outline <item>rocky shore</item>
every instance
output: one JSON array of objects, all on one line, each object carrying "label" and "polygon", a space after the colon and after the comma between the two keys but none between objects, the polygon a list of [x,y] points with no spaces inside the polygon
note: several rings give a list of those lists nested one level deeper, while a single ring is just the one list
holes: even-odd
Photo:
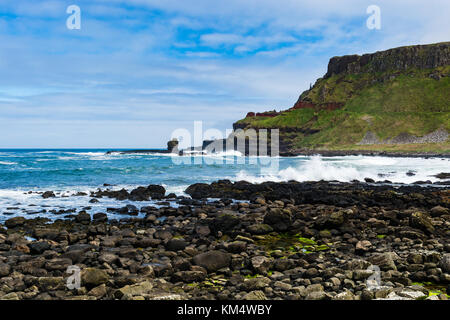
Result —
[{"label": "rocky shore", "polygon": [[[450,189],[446,187],[427,187],[416,185],[393,186],[362,183],[312,182],[297,182],[252,184],[244,181],[234,183],[224,180],[209,184],[194,184],[185,191],[191,198],[167,194],[162,186],[151,185],[128,191],[97,190],[89,195],[94,202],[109,198],[117,199],[117,207],[107,210],[120,214],[123,219],[111,219],[108,211],[90,215],[80,207],[57,219],[13,217],[0,226],[0,300],[94,299],[149,300],[174,299],[325,300],[420,299],[447,300],[450,290]],[[120,206],[120,200],[136,201],[152,199],[159,201],[160,206]],[[69,290],[67,285],[76,273],[69,272],[75,267],[80,269],[80,286]],[[51,198],[56,196],[51,191],[41,196]]]}]

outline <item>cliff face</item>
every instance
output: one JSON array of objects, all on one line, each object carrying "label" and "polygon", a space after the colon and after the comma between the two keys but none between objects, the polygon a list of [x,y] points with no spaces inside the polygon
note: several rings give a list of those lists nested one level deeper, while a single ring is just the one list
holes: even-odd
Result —
[{"label": "cliff face", "polygon": [[[450,41],[436,44],[401,47],[364,55],[352,55],[330,58],[326,75],[317,80],[313,87],[303,92],[293,107],[280,112],[260,113],[249,112],[246,117],[234,124],[234,128],[278,128],[283,145],[290,150],[306,149],[347,150],[366,148],[376,150],[404,150],[420,152],[431,150],[450,153],[450,140],[444,132],[450,132]],[[423,139],[430,134],[440,139]],[[366,137],[375,137],[369,141]]]},{"label": "cliff face", "polygon": [[350,55],[339,57],[334,57],[330,59],[328,66],[328,71],[323,78],[329,78],[334,75],[349,74],[358,74],[364,72],[374,73],[379,72],[392,72],[405,71],[411,68],[423,69],[429,69],[446,66],[450,64],[450,42],[428,45],[422,45],[402,47],[378,52],[371,54],[365,54],[361,56],[357,55]]},{"label": "cliff face", "polygon": [[[328,70],[324,77],[317,80],[312,88],[303,92],[296,103],[296,105],[303,103],[314,103],[320,109],[321,105],[328,104],[344,105],[352,98],[360,93],[365,89],[381,84],[387,84],[399,77],[404,76],[427,79],[439,80],[449,76],[450,54],[450,41],[436,44],[402,47],[360,56],[352,55],[331,58],[328,65]],[[412,106],[405,105],[405,110]],[[439,101],[441,107],[445,102]],[[405,101],[405,104],[410,104],[410,101]],[[402,84],[408,82],[402,80]],[[420,92],[414,88],[414,92]]]}]

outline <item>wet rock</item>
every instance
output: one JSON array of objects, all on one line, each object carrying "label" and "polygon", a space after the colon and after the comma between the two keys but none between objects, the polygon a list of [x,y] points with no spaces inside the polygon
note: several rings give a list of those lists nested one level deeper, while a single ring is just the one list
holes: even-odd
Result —
[{"label": "wet rock", "polygon": [[439,179],[450,179],[450,173],[446,173],[442,172],[442,173],[437,174],[433,177],[435,177]]},{"label": "wet rock", "polygon": [[130,192],[129,199],[133,201],[146,201],[150,199],[150,198],[155,199],[162,199],[164,196],[166,191],[165,188],[159,185],[150,185],[146,187],[139,187],[135,189]]},{"label": "wet rock", "polygon": [[55,196],[54,192],[52,191],[47,191],[42,194],[42,198],[46,199],[49,198],[54,198]]}]

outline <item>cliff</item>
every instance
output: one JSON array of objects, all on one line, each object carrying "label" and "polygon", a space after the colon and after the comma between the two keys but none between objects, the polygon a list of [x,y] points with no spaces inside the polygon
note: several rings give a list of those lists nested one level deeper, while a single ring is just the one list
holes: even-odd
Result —
[{"label": "cliff", "polygon": [[280,129],[280,137],[283,147],[282,152],[298,152],[312,150],[358,150],[450,153],[449,133],[450,129],[450,42],[402,47],[370,54],[335,57],[330,59],[326,74],[315,83],[310,89],[303,92],[291,108],[278,112],[255,113],[249,112],[245,118],[235,123],[233,128]]}]

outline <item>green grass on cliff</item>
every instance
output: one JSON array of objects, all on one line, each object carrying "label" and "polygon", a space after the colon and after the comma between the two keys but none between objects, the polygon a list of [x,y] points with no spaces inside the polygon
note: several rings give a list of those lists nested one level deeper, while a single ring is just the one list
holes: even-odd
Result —
[{"label": "green grass on cliff", "polygon": [[[342,109],[333,111],[306,109],[300,109],[284,112],[278,116],[272,118],[262,117],[255,117],[243,119],[237,122],[253,128],[281,128],[281,138],[290,143],[294,149],[361,150],[423,152],[431,152],[450,153],[450,141],[429,144],[395,145],[358,145],[368,131],[372,132],[381,140],[389,139],[405,133],[416,136],[423,136],[439,129],[444,129],[450,132],[450,66],[425,71],[410,70],[401,74],[374,74],[340,75],[333,76],[327,79],[319,79],[313,88],[302,95],[303,99],[307,98],[315,103],[336,102],[346,103]],[[441,79],[437,80],[430,77],[431,73],[440,75]],[[311,130],[320,131],[311,135]]]}]

